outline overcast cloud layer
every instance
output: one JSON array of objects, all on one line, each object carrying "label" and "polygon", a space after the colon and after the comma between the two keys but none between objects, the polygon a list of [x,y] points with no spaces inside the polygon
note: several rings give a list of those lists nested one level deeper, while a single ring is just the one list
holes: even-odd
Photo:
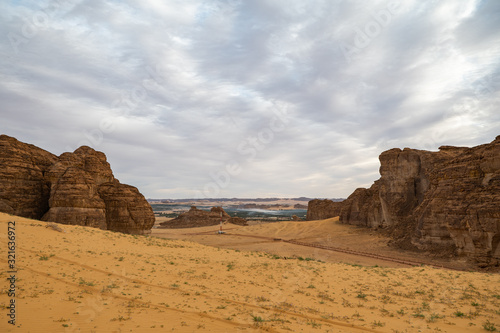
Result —
[{"label": "overcast cloud layer", "polygon": [[59,154],[86,144],[105,153],[119,181],[137,186],[144,195],[151,198],[221,197],[347,197],[355,188],[368,186],[379,177],[379,153],[392,147],[436,150],[442,144],[469,146],[491,142],[500,132],[500,0],[395,1],[273,0],[219,1],[150,0],[132,1],[34,1],[11,1],[0,2],[0,132]]}]

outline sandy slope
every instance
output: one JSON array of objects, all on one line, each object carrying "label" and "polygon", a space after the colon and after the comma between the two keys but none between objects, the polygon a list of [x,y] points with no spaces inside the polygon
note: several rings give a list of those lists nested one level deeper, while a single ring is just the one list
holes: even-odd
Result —
[{"label": "sandy slope", "polygon": [[[495,274],[470,273],[424,268],[392,268],[368,267],[292,259],[277,259],[265,253],[219,249],[190,242],[128,235],[75,226],[61,226],[63,233],[45,227],[46,223],[0,214],[0,247],[4,254],[0,258],[2,269],[0,331],[41,332],[129,332],[166,331],[189,332],[288,331],[301,332],[485,332],[483,327],[488,321],[500,330],[500,276]],[[10,219],[16,221],[17,268],[16,327],[9,326],[6,306],[10,299],[7,294],[7,223]]]},{"label": "sandy slope", "polygon": [[457,259],[433,258],[432,255],[398,250],[387,245],[390,238],[384,236],[367,228],[352,226],[339,223],[338,217],[317,221],[263,223],[246,227],[234,225],[224,225],[225,235],[221,236],[217,235],[218,226],[183,229],[153,229],[152,234],[158,237],[187,240],[206,245],[242,250],[257,251],[265,251],[276,255],[288,257],[299,256],[308,257],[327,262],[359,264],[361,265],[391,267],[408,267],[408,266],[388,261],[313,248],[295,245],[288,243],[273,241],[274,237],[285,240],[296,240],[312,244],[319,244],[337,248],[347,249],[417,262],[422,262],[438,266],[461,268],[467,268],[468,264],[465,259]]}]

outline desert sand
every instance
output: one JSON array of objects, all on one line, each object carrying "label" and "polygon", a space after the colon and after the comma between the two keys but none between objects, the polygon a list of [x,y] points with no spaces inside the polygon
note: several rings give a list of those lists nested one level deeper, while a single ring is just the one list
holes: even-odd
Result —
[{"label": "desert sand", "polygon": [[[237,250],[208,246],[185,240],[129,235],[79,226],[59,225],[60,231],[47,227],[48,223],[0,214],[0,247],[4,253],[0,260],[2,267],[0,332],[147,332],[151,331],[200,332],[481,332],[500,328],[500,274],[464,272],[426,267],[395,267],[365,266],[345,259],[344,263],[318,261],[312,254],[274,253],[264,247],[268,242],[258,245],[267,252],[254,251],[252,247]],[[7,234],[9,221],[16,221],[16,326],[8,324],[8,297]],[[279,234],[283,238],[300,238],[289,224],[271,224],[246,228],[284,228],[265,232],[272,237]],[[310,226],[311,234],[303,234],[303,238],[314,241],[323,221],[311,221]],[[163,231],[173,238],[180,237],[181,231]],[[213,230],[185,230],[181,233],[213,232]],[[231,235],[213,236],[230,241]],[[252,237],[241,237],[240,245]],[[246,229],[253,235],[256,230]],[[213,237],[209,234],[198,237]],[[245,229],[238,230],[243,235]]]},{"label": "desert sand", "polygon": [[[388,243],[392,238],[367,228],[341,224],[338,217],[318,221],[296,222],[291,221],[268,223],[249,222],[250,226],[246,227],[237,225],[224,224],[223,229],[225,233],[222,237],[218,235],[219,225],[215,226],[183,229],[152,229],[152,235],[159,237],[192,241],[206,245],[237,250],[256,251],[262,251],[283,257],[307,257],[327,262],[357,264],[368,266],[397,267],[406,267],[410,266],[384,260],[309,247],[300,246],[286,242],[279,242],[275,240],[294,240],[313,245],[319,244],[331,247],[369,253],[392,258],[442,267],[448,267],[465,270],[476,268],[463,258],[450,258],[435,256],[437,254],[406,251],[389,247]],[[170,219],[161,217],[157,219],[157,224]]]}]

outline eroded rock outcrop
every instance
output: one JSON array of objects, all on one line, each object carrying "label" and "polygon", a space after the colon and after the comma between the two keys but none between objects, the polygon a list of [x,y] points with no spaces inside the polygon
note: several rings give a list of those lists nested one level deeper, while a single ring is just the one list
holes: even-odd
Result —
[{"label": "eroded rock outcrop", "polygon": [[3,134],[0,138],[0,211],[21,216],[67,224],[82,225],[127,233],[142,234],[150,232],[155,220],[151,206],[135,187],[123,184],[114,178],[111,168],[104,154],[89,147],[81,147],[72,153],[64,153],[58,157],[39,148],[19,141]]},{"label": "eroded rock outcrop", "polygon": [[414,247],[420,249],[448,250],[458,255],[465,255],[475,260],[480,266],[497,265],[500,255],[500,135],[492,143],[471,148],[443,146],[436,152],[411,149],[392,149],[382,153],[379,158],[381,178],[368,189],[357,189],[342,205],[340,222],[359,225],[375,228],[384,227],[391,231],[397,245],[404,247]]},{"label": "eroded rock outcrop", "polygon": [[326,199],[320,200],[322,199],[315,199],[308,202],[306,221],[317,220],[326,219],[338,216],[340,215],[341,206],[341,202],[335,202],[331,200]]},{"label": "eroded rock outcrop", "polygon": [[247,225],[247,221],[245,219],[237,217],[232,217],[224,211],[222,207],[212,207],[210,211],[201,210],[192,205],[189,211],[181,214],[176,218],[169,221],[160,223],[160,226],[164,228],[187,228],[209,226],[220,224],[221,218],[222,218],[223,223],[231,223],[241,225]]},{"label": "eroded rock outcrop", "polygon": [[50,195],[50,184],[45,177],[46,173],[57,159],[57,156],[35,146],[23,143],[14,138],[4,135],[0,135],[0,211],[11,214],[36,219],[40,219],[48,209],[48,202]]}]

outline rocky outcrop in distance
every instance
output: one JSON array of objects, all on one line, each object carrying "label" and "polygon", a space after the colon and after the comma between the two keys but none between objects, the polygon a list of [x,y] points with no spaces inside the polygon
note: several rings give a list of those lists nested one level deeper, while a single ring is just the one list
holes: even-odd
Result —
[{"label": "rocky outcrop in distance", "polygon": [[188,228],[210,226],[220,224],[221,219],[223,223],[230,223],[240,225],[247,225],[247,221],[245,219],[238,217],[232,217],[224,211],[222,207],[212,207],[210,211],[201,210],[192,205],[189,211],[181,214],[176,218],[159,224],[163,228]]},{"label": "rocky outcrop in distance", "polygon": [[155,218],[151,207],[142,194],[133,186],[122,184],[115,178],[104,153],[96,151],[89,147],[83,146],[71,153],[63,153],[59,157],[33,145],[27,144],[5,135],[0,135],[0,211],[19,216],[66,224],[87,226],[133,234],[148,234],[154,223]]},{"label": "rocky outcrop in distance", "polygon": [[331,200],[326,199],[320,200],[322,199],[315,199],[308,202],[306,221],[316,220],[320,220],[335,217],[340,215],[341,208],[342,202],[335,202]]},{"label": "rocky outcrop in distance", "polygon": [[474,261],[481,267],[499,265],[500,255],[500,135],[493,142],[471,148],[463,147],[442,146],[435,152],[406,148],[402,150],[397,148],[383,152],[380,156],[380,177],[369,189],[361,188],[357,189],[343,202],[340,217],[342,223],[378,228],[387,228],[394,238],[394,244],[402,248],[410,248],[466,256]]}]

